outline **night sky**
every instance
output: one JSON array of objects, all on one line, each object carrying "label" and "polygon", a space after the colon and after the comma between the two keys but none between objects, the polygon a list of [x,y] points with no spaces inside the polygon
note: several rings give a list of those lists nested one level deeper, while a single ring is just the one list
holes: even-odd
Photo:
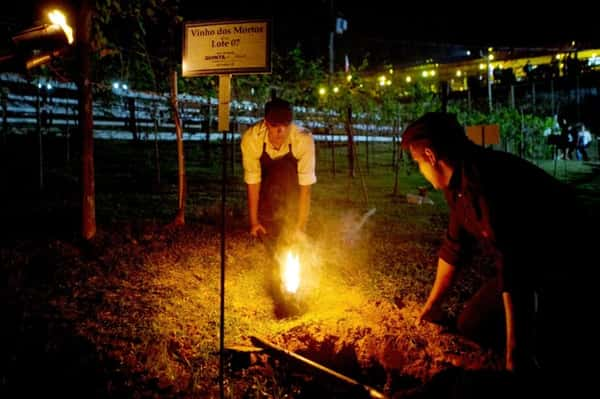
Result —
[{"label": "night sky", "polygon": [[[547,2],[481,2],[469,6],[456,2],[396,2],[373,0],[367,2],[334,0],[333,14],[348,20],[348,29],[344,34],[335,36],[336,59],[340,64],[344,54],[348,54],[352,63],[358,63],[367,53],[373,62],[408,63],[422,61],[429,57],[451,56],[466,49],[476,50],[489,47],[552,48],[565,45],[574,40],[588,46],[600,47],[600,31],[592,3],[578,0],[552,6]],[[269,18],[273,21],[273,44],[278,51],[284,52],[299,45],[305,55],[311,58],[328,58],[328,33],[332,24],[331,0],[317,0],[287,1],[282,0],[252,1],[216,1],[180,0],[180,13],[186,21],[201,21],[214,19]],[[42,9],[52,4],[69,3],[73,4],[77,1],[60,0],[48,1],[19,0],[18,6],[3,10],[0,19],[1,34],[6,36],[17,28],[25,28],[42,17]]]},{"label": "night sky", "polygon": [[[600,46],[600,31],[591,2],[576,1],[550,6],[548,2],[481,2],[468,8],[464,3],[452,2],[435,3],[426,1],[408,2],[394,2],[378,0],[362,1],[346,1],[336,0],[334,4],[334,16],[343,16],[348,22],[348,31],[335,37],[336,59],[343,54],[349,54],[351,61],[358,62],[367,52],[374,61],[400,63],[421,61],[429,57],[451,56],[455,53],[469,49],[476,51],[489,47],[552,48],[566,45],[575,40],[585,45]],[[299,44],[304,53],[311,57],[328,57],[328,34],[330,30],[331,0],[275,1],[235,1],[221,2],[208,6],[193,0],[184,0],[182,9],[187,18],[196,19],[251,17],[270,17],[274,23],[274,46],[283,51]]]}]

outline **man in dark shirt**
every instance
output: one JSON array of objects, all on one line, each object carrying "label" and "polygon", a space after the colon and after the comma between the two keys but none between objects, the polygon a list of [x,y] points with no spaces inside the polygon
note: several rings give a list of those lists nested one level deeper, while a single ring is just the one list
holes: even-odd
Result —
[{"label": "man in dark shirt", "polygon": [[457,321],[457,331],[479,343],[493,345],[499,337],[505,346],[505,366],[507,370],[531,370],[566,361],[570,350],[564,340],[571,336],[574,327],[561,318],[575,313],[572,303],[578,290],[569,277],[574,265],[580,265],[573,250],[576,240],[575,198],[569,188],[536,166],[511,154],[482,148],[469,141],[464,130],[454,115],[442,113],[428,113],[407,127],[402,137],[402,147],[410,152],[422,174],[436,189],[443,190],[450,210],[449,223],[446,236],[440,249],[435,281],[417,321],[432,320],[439,310],[444,295],[452,285],[457,270],[465,263],[472,251],[472,241],[478,241],[485,252],[494,258],[497,269],[496,276],[483,284],[479,291],[467,302]]}]

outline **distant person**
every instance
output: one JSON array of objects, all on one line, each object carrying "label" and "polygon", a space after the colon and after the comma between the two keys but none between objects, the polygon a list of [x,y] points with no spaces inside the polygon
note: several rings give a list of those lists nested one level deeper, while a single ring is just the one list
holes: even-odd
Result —
[{"label": "distant person", "polygon": [[560,124],[561,128],[560,153],[562,153],[562,159],[569,160],[573,158],[573,152],[576,150],[577,138],[576,139],[577,134],[573,125],[566,119],[562,117]]},{"label": "distant person", "polygon": [[576,301],[577,295],[589,295],[584,287],[585,277],[575,283],[571,278],[582,263],[579,248],[575,198],[569,188],[535,165],[509,153],[482,148],[470,141],[454,115],[442,113],[427,113],[407,127],[402,137],[402,148],[409,151],[423,176],[437,189],[443,191],[450,210],[448,228],[438,255],[436,278],[416,322],[439,320],[443,298],[453,284],[458,270],[466,264],[473,252],[473,243],[479,243],[484,252],[495,261],[497,274],[484,282],[480,288],[465,304],[457,319],[455,328],[461,334],[482,345],[505,352],[505,369],[526,374],[546,370],[547,376],[563,373],[563,380],[571,370],[564,370],[581,349],[573,349],[582,330],[576,323],[584,318],[582,314],[589,301]]},{"label": "distant person", "polygon": [[577,160],[581,160],[588,161],[589,159],[587,152],[587,148],[588,148],[592,141],[592,136],[590,132],[583,123],[578,125],[577,142],[576,152]]},{"label": "distant person", "polygon": [[545,129],[543,133],[544,137],[546,137],[547,143],[553,146],[553,159],[558,160],[563,156],[563,141],[561,123],[559,122],[558,115],[554,114],[553,117],[553,121],[552,126]]},{"label": "distant person", "polygon": [[567,154],[568,158],[567,159],[571,160],[576,158],[577,144],[577,134],[578,136],[577,130],[575,125],[570,125],[568,126],[567,135],[567,149],[568,147]]},{"label": "distant person", "polygon": [[250,233],[254,236],[261,234],[279,235],[284,228],[290,228],[296,231],[304,232],[309,215],[311,196],[311,186],[316,182],[315,165],[315,144],[311,132],[293,123],[293,110],[291,104],[285,100],[276,98],[265,104],[265,115],[263,119],[248,129],[242,136],[241,147],[243,161],[244,179],[247,185],[247,194],[250,228]]}]

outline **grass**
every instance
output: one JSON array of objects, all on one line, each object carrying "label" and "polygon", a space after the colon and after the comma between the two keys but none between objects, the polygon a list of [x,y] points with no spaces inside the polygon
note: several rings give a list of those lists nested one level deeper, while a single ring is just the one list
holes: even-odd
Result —
[{"label": "grass", "polygon": [[[104,397],[218,397],[218,362],[220,251],[220,167],[217,148],[208,153],[198,144],[188,146],[186,156],[188,180],[187,225],[179,229],[169,225],[176,206],[174,143],[160,143],[162,182],[155,182],[152,144],[96,141],[96,163],[98,235],[90,244],[77,240],[77,165],[52,156],[47,156],[47,184],[41,195],[35,192],[36,170],[26,143],[10,136],[11,156],[5,180],[13,190],[4,200],[1,255],[6,328],[2,332],[4,357],[0,392],[29,394],[39,388],[54,393]],[[436,251],[447,222],[447,209],[440,193],[430,192],[434,205],[414,205],[406,202],[405,193],[416,193],[426,183],[406,158],[401,164],[395,196],[391,149],[380,143],[370,147],[368,175],[363,146],[360,150],[362,178],[348,179],[344,149],[337,148],[335,177],[328,147],[319,149],[318,183],[314,187],[308,242],[298,246],[302,259],[305,312],[292,317],[277,317],[276,304],[268,289],[273,265],[264,246],[249,237],[246,231],[245,190],[238,163],[228,179],[227,219],[225,345],[250,345],[250,335],[261,336],[388,393],[418,387],[441,371],[456,365],[468,369],[499,369],[502,356],[475,346],[432,325],[414,326],[415,317],[429,290],[435,270]],[[226,397],[352,397],[348,391],[263,356],[253,356],[240,366],[235,357],[228,358],[226,373]],[[598,217],[600,183],[596,164],[559,160],[557,176],[575,185],[592,213]],[[490,269],[484,259],[478,259],[448,300],[447,311],[455,313],[463,300]],[[357,234],[352,229],[364,213],[373,207],[377,210]],[[63,142],[47,142],[49,153],[58,154]],[[553,161],[538,163],[553,173]],[[25,384],[34,375],[40,384]]]}]

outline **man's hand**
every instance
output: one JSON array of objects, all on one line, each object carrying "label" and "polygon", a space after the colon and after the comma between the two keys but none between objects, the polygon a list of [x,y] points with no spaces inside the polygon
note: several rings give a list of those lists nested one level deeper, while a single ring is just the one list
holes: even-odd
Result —
[{"label": "man's hand", "polygon": [[428,318],[427,316],[430,311],[430,309],[426,304],[421,310],[418,315],[415,323],[417,326],[421,326],[425,320],[429,319]]},{"label": "man's hand", "polygon": [[267,232],[264,226],[261,225],[263,224],[258,223],[257,224],[253,224],[250,229],[250,233],[252,236],[257,237],[261,234],[267,234]]},{"label": "man's hand", "polygon": [[442,320],[443,316],[443,312],[440,305],[434,304],[426,303],[422,309],[417,317],[416,321],[416,325],[418,326],[422,325],[424,321],[431,322],[437,322]]},{"label": "man's hand", "polygon": [[452,283],[456,268],[441,258],[438,258],[438,262],[435,280],[425,305],[424,307],[418,316],[416,321],[418,326],[424,320],[430,321],[436,323],[443,319],[443,312],[440,304],[444,295]]}]

